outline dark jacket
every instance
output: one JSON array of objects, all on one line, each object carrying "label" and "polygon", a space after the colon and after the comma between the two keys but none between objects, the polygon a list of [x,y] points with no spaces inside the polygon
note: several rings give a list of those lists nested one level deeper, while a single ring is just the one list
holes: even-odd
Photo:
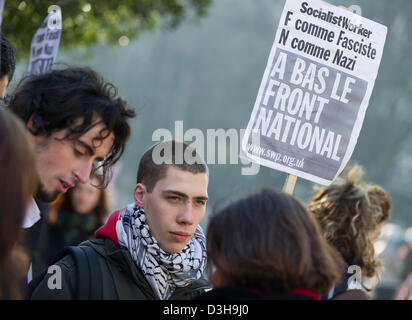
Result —
[{"label": "dark jacket", "polygon": [[[141,270],[136,265],[127,249],[118,245],[117,238],[113,238],[115,234],[115,223],[118,212],[112,215],[106,225],[100,229],[104,230],[96,233],[98,239],[82,243],[81,246],[91,246],[98,254],[98,258],[102,274],[102,283],[103,299],[122,300],[128,300],[132,299],[141,300],[155,300],[157,299],[150,285]],[[74,260],[71,256],[66,256],[55,264],[61,267],[62,275],[62,284],[61,289],[49,289],[48,284],[49,277],[54,275],[48,273],[32,293],[31,299],[75,299],[77,278],[76,267]],[[180,300],[191,299],[204,292],[209,286],[206,280],[203,277],[186,287],[177,288],[170,299]]]},{"label": "dark jacket", "polygon": [[259,290],[252,288],[242,287],[228,286],[223,287],[215,288],[198,296],[193,300],[319,300],[320,296],[312,291],[310,290],[301,288],[293,292],[280,292],[268,290]]},{"label": "dark jacket", "polygon": [[23,246],[25,250],[29,257],[30,262],[32,266],[32,276],[33,278],[40,274],[47,266],[49,264],[48,247],[48,222],[47,224],[49,209],[48,204],[36,198],[35,197],[35,201],[40,211],[41,219],[29,228],[23,230]]}]

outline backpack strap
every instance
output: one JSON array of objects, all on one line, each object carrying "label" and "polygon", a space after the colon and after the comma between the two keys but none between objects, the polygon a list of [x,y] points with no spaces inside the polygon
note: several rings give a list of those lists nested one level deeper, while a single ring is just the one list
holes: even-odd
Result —
[{"label": "backpack strap", "polygon": [[76,268],[77,279],[76,286],[76,300],[90,300],[90,273],[91,275],[88,259],[85,252],[79,247],[69,246],[71,247],[67,247],[69,251],[75,262]]},{"label": "backpack strap", "polygon": [[[77,247],[73,247],[83,251],[88,261],[88,278],[89,290],[88,288],[89,295],[88,299],[97,300],[101,300],[103,295],[102,292],[102,284],[103,278],[102,273],[97,255],[95,251],[92,247],[86,246],[81,246]],[[83,271],[78,270],[79,277]],[[78,299],[80,299],[80,295],[82,292],[80,291],[78,295]],[[82,278],[78,277],[79,281]],[[84,279],[85,283],[88,281]],[[80,287],[82,286],[80,283]]]}]

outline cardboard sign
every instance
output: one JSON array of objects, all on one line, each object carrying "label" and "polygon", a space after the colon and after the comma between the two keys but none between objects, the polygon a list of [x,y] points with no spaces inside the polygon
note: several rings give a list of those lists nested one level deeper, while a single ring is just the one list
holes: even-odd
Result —
[{"label": "cardboard sign", "polygon": [[51,6],[49,9],[49,13],[33,37],[31,45],[31,51],[29,63],[28,72],[36,75],[51,71],[58,53],[62,29],[62,16],[60,8],[56,6]]},{"label": "cardboard sign", "polygon": [[281,17],[280,22],[256,100],[242,143],[242,150],[240,156],[257,163],[324,185],[330,184],[344,168],[352,154],[358,138],[380,64],[387,32],[386,27],[346,10],[318,0],[309,1],[287,0]]}]

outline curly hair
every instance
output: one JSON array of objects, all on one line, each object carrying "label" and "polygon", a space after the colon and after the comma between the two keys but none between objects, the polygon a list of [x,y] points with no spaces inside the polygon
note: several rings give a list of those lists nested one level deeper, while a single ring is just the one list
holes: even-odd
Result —
[{"label": "curly hair", "polygon": [[391,199],[390,194],[378,185],[363,181],[364,171],[359,165],[354,165],[349,167],[344,176],[339,178],[329,186],[318,190],[308,206],[309,211],[313,213],[320,225],[326,238],[340,253],[345,261],[349,265],[358,265],[367,277],[374,277],[381,266],[381,262],[375,257],[374,247],[371,239],[371,235],[378,230],[379,225],[387,221],[390,215]]},{"label": "curly hair", "polygon": [[[44,135],[49,136],[54,132],[65,129],[69,129],[65,140],[75,140],[92,128],[95,115],[100,117],[105,126],[101,131],[99,137],[94,139],[102,141],[112,133],[115,135],[113,145],[103,162],[99,166],[94,168],[94,172],[101,167],[102,177],[102,188],[107,186],[111,176],[111,169],[123,153],[131,131],[128,120],[135,117],[135,110],[129,109],[126,101],[117,96],[117,88],[112,84],[108,82],[98,73],[88,67],[68,67],[63,69],[53,70],[47,73],[39,75],[28,75],[19,82],[13,94],[9,107],[27,124],[32,117],[35,128],[30,130],[32,135]],[[79,124],[75,124],[78,119],[82,119]]]}]

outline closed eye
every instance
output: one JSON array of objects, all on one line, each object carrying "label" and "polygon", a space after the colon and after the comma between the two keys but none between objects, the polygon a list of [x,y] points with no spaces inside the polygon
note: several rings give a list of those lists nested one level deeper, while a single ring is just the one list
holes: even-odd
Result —
[{"label": "closed eye", "polygon": [[76,148],[72,149],[74,150],[75,155],[80,157],[85,155],[85,153],[83,153],[77,149]]}]

